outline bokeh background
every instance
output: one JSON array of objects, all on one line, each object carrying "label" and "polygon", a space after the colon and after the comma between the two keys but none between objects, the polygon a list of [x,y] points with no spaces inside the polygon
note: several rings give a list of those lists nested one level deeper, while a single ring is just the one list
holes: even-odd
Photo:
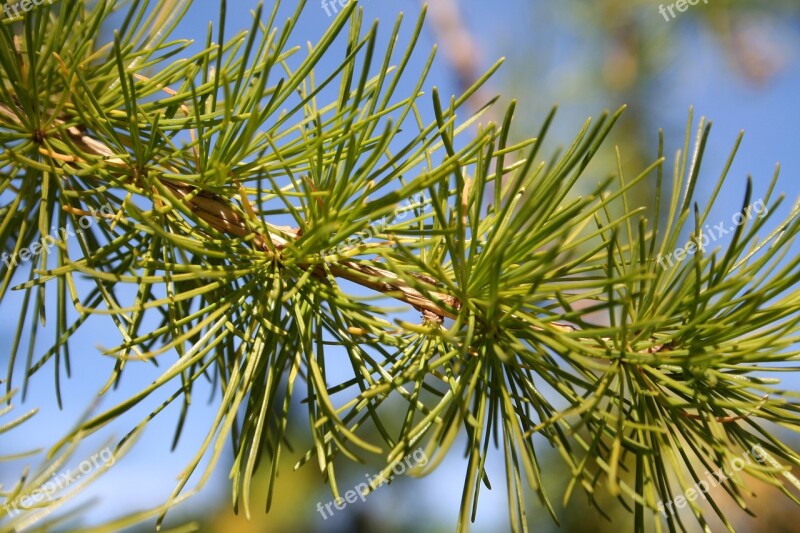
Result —
[{"label": "bokeh background", "polygon": [[[740,130],[746,133],[728,182],[710,220],[727,220],[741,204],[747,175],[755,181],[754,199],[761,197],[779,161],[782,177],[778,188],[788,196],[780,214],[784,217],[800,193],[800,3],[793,1],[701,0],[669,21],[659,12],[659,0],[431,0],[427,23],[410,71],[419,71],[433,44],[439,44],[436,66],[424,87],[438,86],[443,95],[457,94],[502,56],[505,65],[471,104],[477,107],[497,93],[501,96],[494,118],[502,117],[504,105],[514,98],[517,102],[516,138],[534,136],[552,105],[559,104],[559,114],[546,146],[550,151],[568,143],[586,118],[625,104],[629,107],[586,182],[587,189],[615,166],[613,146],[619,145],[628,174],[633,175],[655,159],[659,127],[665,131],[668,162],[682,143],[689,110],[714,122],[698,193],[701,201],[709,195]],[[283,532],[392,531],[447,532],[455,529],[466,461],[454,452],[437,471],[422,480],[403,477],[324,520],[316,507],[333,499],[311,464],[295,472],[292,466],[308,447],[307,421],[300,417],[292,422],[292,453],[284,455],[275,502],[269,514],[263,514],[264,493],[257,490],[250,522],[230,511],[229,452],[201,491],[168,515],[167,525],[198,520],[203,531]],[[193,406],[177,449],[170,451],[179,405],[163,410],[132,450],[82,495],[80,501],[97,500],[83,518],[92,524],[124,512],[162,504],[176,486],[176,478],[206,436],[216,400],[210,387],[195,389]],[[76,423],[109,376],[114,361],[99,355],[99,347],[118,344],[114,328],[99,320],[74,336],[73,377],[62,383],[64,406],[57,408],[49,368],[33,378],[19,412],[39,407],[37,417],[12,433],[14,441],[0,441],[0,454],[49,446]],[[630,515],[614,500],[600,496],[602,509],[615,521],[609,522],[587,504],[585,495],[577,491],[566,506],[558,507],[562,527],[556,527],[533,493],[529,494],[529,526],[531,531],[629,531]],[[754,519],[723,498],[726,515],[740,531],[797,532],[800,509],[776,492],[752,483],[759,496],[751,501]],[[494,490],[483,490],[473,531],[509,531],[501,451],[490,468]],[[405,36],[423,4],[414,0],[362,0],[365,20],[379,19],[386,33],[401,12],[406,14]],[[173,391],[167,390],[140,405],[128,418],[114,422],[75,454],[77,461],[126,432]],[[165,353],[161,369],[144,364],[127,373],[121,385],[101,400],[100,407],[109,407],[152,381],[175,356]],[[176,37],[204,40],[209,21],[217,23],[219,8],[214,1],[197,1],[176,31]],[[310,1],[289,45],[316,41],[332,20],[319,2]],[[13,293],[0,306],[0,358],[7,362],[22,301]],[[560,459],[543,446],[541,451],[551,498],[559,503],[569,477]],[[229,2],[226,35],[249,28],[254,1]],[[341,488],[349,488],[379,471],[379,464],[342,464]],[[17,478],[24,461],[2,464],[0,479],[5,483]],[[652,188],[645,184],[636,192],[642,206],[652,203]],[[788,378],[786,388],[800,390],[800,378]],[[284,2],[285,15],[296,8],[295,2]],[[153,531],[153,521],[136,530]]]}]

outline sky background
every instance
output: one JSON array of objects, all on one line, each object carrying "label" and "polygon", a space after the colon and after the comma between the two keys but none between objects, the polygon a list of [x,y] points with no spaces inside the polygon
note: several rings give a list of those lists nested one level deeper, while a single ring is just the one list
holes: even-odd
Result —
[{"label": "sky background", "polygon": [[[757,81],[742,75],[725,44],[705,26],[702,2],[671,22],[663,21],[656,2],[630,2],[632,12],[664,49],[657,68],[641,85],[643,97],[632,103],[628,112],[642,117],[647,136],[639,140],[654,160],[658,127],[666,130],[669,161],[683,140],[683,129],[690,106],[694,106],[696,121],[702,114],[714,122],[698,196],[707,198],[740,130],[746,134],[728,183],[709,220],[725,221],[740,207],[746,176],[752,175],[755,185],[754,199],[764,192],[778,161],[782,168],[778,189],[788,196],[780,215],[785,215],[800,193],[800,37],[796,17],[778,17],[767,8],[746,19],[752,51],[763,50],[778,63],[766,78]],[[459,2],[467,28],[479,46],[478,64],[487,69],[499,56],[507,61],[488,88],[520,102],[516,135],[535,136],[547,110],[554,104],[560,104],[559,120],[550,141],[566,144],[586,117],[625,104],[624,95],[589,75],[603,59],[597,45],[605,28],[593,27],[579,3],[511,0]],[[135,448],[84,494],[103,498],[88,517],[97,521],[130,510],[162,504],[174,488],[176,477],[207,434],[208,423],[216,411],[207,401],[211,388],[199,387],[178,449],[169,451],[179,405],[171,406],[153,421]],[[364,503],[356,502],[326,522],[317,514],[315,504],[332,500],[327,488],[315,482],[311,464],[297,473],[283,470],[278,491],[304,489],[306,501],[290,512],[309,516],[310,527],[323,531],[349,528],[356,512],[365,510],[399,525],[423,521],[427,530],[452,531],[457,518],[465,462],[454,453],[435,473],[423,479],[407,480],[378,490]],[[18,413],[38,406],[41,410],[34,420],[11,434],[14,441],[0,441],[0,454],[47,446],[73,426],[110,374],[114,361],[99,354],[98,348],[118,344],[117,332],[105,322],[81,329],[73,339],[73,377],[62,382],[64,409],[59,411],[54,401],[51,365],[35,376]],[[229,505],[228,459],[221,462],[202,492],[175,511],[174,518],[192,516]],[[500,453],[493,468],[497,482],[494,491],[483,491],[474,531],[494,531],[507,529],[507,508]],[[77,462],[124,434],[173,390],[169,388],[135,409],[136,416],[114,422],[75,455]],[[365,0],[365,20],[380,19],[383,32],[388,32],[399,12],[405,12],[407,26],[412,26],[420,7],[416,1]],[[130,395],[160,374],[174,359],[167,353],[159,369],[142,364],[127,374],[119,388],[103,399],[100,408],[107,408]],[[215,2],[197,2],[174,35],[203,42],[208,22],[218,20]],[[332,21],[319,4],[311,1],[289,45],[316,41]],[[11,292],[0,307],[0,357],[7,358],[22,304],[20,294]],[[459,92],[458,80],[441,53],[425,87],[438,86],[443,96]],[[228,35],[250,27],[251,1],[236,1],[228,6]],[[416,72],[438,38],[428,25],[421,38],[411,71]],[[0,466],[0,479],[7,482],[15,478],[20,462]],[[341,482],[346,489],[375,470],[368,466],[351,471],[352,484]],[[787,382],[796,391],[800,382],[796,379]],[[256,501],[253,508],[260,514],[263,505]],[[286,2],[286,15],[295,4]]]}]

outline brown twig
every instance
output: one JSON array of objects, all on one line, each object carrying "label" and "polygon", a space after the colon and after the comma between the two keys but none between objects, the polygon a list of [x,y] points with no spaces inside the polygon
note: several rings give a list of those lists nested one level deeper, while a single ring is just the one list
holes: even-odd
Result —
[{"label": "brown twig", "polygon": [[[266,235],[252,231],[246,222],[244,213],[237,208],[227,199],[215,193],[201,189],[189,184],[161,177],[159,182],[201,219],[219,232],[242,238],[252,236],[255,246],[266,253],[283,251],[290,243],[289,238],[298,238],[301,234],[299,228],[272,226],[276,231],[268,231]],[[360,262],[345,260],[328,263],[328,271],[335,277],[347,280],[408,304],[421,312],[424,320],[429,323],[442,325],[444,318],[456,319],[464,304],[454,296],[432,290],[425,294],[391,271]],[[127,163],[102,142],[95,139],[73,125],[65,130],[72,140],[83,152],[103,159],[107,164],[123,168]],[[9,118],[17,125],[23,124],[12,108],[0,102],[0,115]],[[321,263],[297,265],[304,270],[313,269],[315,275],[322,277],[327,275],[325,268]],[[579,329],[571,325],[552,322],[547,327],[562,332],[575,332]],[[63,155],[44,150],[43,154],[63,162],[82,161],[80,157],[73,157],[67,161]],[[436,281],[427,275],[410,274],[432,288],[436,286]],[[579,342],[612,342],[611,338],[601,339],[578,338]],[[530,326],[537,331],[545,331],[544,327]],[[247,197],[243,195],[242,202],[248,202]],[[63,125],[64,121],[55,121],[59,125]]]},{"label": "brown twig", "polygon": [[[219,195],[191,185],[160,177],[159,182],[177,198],[183,201],[192,212],[219,232],[243,238],[253,235],[255,246],[265,252],[285,250],[289,243],[287,239],[276,232],[265,235],[250,230],[242,213],[226,199]],[[461,303],[455,297],[441,293],[431,292],[433,299],[426,296],[395,274],[387,270],[352,261],[343,261],[330,264],[329,268],[333,275],[385,294],[409,304],[427,316],[433,314],[439,317],[455,318]],[[84,152],[101,158],[110,165],[124,166],[125,162],[106,145],[73,126],[65,130],[74,143]],[[18,125],[22,123],[12,109],[0,102],[0,115],[8,117]],[[82,161],[77,157],[65,159],[62,155],[43,150],[43,154],[63,162]],[[315,274],[325,276],[322,265],[299,265],[304,269],[315,268]],[[299,229],[275,227],[286,234],[299,236]],[[272,248],[267,242],[269,238]]]}]

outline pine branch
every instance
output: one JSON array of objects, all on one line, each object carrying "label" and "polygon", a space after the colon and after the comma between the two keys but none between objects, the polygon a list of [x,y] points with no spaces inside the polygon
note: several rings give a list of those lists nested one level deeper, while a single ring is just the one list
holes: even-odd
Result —
[{"label": "pine branch", "polygon": [[[427,275],[411,272],[410,275],[427,284],[429,290],[424,294],[390,271],[373,266],[349,261],[333,262],[326,260],[327,270],[323,265],[297,264],[303,270],[311,269],[316,276],[324,279],[329,271],[333,275],[394,298],[410,305],[424,314],[425,320],[441,324],[445,318],[456,319],[463,304],[455,297],[432,289],[443,284]],[[183,201],[190,210],[220,233],[230,234],[243,239],[252,238],[254,245],[268,256],[282,251],[291,244],[289,239],[297,239],[301,228],[275,227],[277,231],[265,235],[251,230],[245,219],[245,215],[220,195],[203,190],[196,187],[164,178],[158,180],[179,200]],[[102,158],[108,165],[125,165],[107,145],[83,133],[80,127],[71,126],[66,131],[82,152]],[[11,108],[0,102],[0,112],[18,125],[22,123]],[[566,332],[574,332],[580,329],[573,326],[554,322],[549,324],[552,328]],[[59,154],[47,153],[50,158],[65,160]],[[535,331],[543,331],[539,326],[531,326]],[[612,342],[607,336],[603,341]],[[585,342],[593,339],[578,339]],[[64,121],[55,121],[63,125]]]},{"label": "pine branch", "polygon": [[[167,39],[183,12],[176,2],[149,17],[145,3],[133,2],[112,43],[83,39],[82,34],[104,26],[115,2],[89,11],[78,3],[63,3],[57,15],[35,10],[22,35],[0,24],[0,199],[0,240],[8,257],[19,257],[52,231],[110,208],[76,238],[80,255],[62,241],[29,261],[0,266],[0,303],[9,288],[22,291],[24,301],[9,361],[9,386],[25,334],[31,338],[22,387],[50,362],[56,369],[56,394],[62,366],[69,369],[69,340],[88,319],[106,319],[119,330],[119,344],[103,351],[118,361],[102,393],[109,395],[129,364],[175,355],[174,362],[135,395],[86,420],[51,451],[93,434],[166,386],[178,386],[118,444],[124,447],[171,403],[183,402],[172,444],[178,442],[197,380],[208,378],[221,394],[208,433],[161,512],[174,506],[202,463],[197,488],[207,480],[227,439],[233,443],[233,500],[249,514],[250,489],[257,464],[268,463],[268,508],[297,397],[303,397],[313,444],[296,465],[314,462],[337,498],[336,460],[380,453],[387,460],[383,475],[412,450],[423,447],[432,469],[462,434],[468,459],[458,528],[465,531],[474,515],[481,484],[491,485],[485,466],[493,439],[505,458],[511,530],[527,530],[523,486],[530,485],[556,520],[537,451],[542,439],[559,452],[571,475],[564,501],[580,486],[592,497],[601,489],[632,507],[636,531],[645,531],[646,514],[660,528],[660,504],[698,481],[697,466],[723,466],[757,445],[764,453],[745,469],[793,497],[790,467],[800,465],[800,456],[764,424],[800,431],[798,395],[764,374],[792,370],[800,322],[800,258],[787,256],[800,227],[797,207],[763,239],[758,236],[782,200],[772,198],[777,172],[762,200],[769,213],[739,224],[724,250],[708,250],[698,244],[734,154],[702,212],[694,198],[710,128],[702,119],[692,146],[690,115],[684,145],[676,157],[671,195],[665,194],[663,137],[655,161],[630,179],[622,164],[589,195],[573,196],[621,111],[587,122],[564,150],[542,160],[538,154],[553,117],[552,113],[536,137],[510,144],[513,102],[499,121],[484,121],[493,101],[462,117],[461,111],[499,64],[459,96],[443,102],[435,88],[425,109],[422,91],[434,57],[429,57],[405,96],[397,94],[420,33],[424,11],[398,59],[399,20],[379,55],[376,24],[367,29],[353,1],[302,59],[288,43],[304,2],[287,23],[277,26],[277,4],[265,24],[257,7],[251,30],[225,42],[223,28],[190,58],[176,59],[189,43]],[[37,330],[55,293],[55,342],[34,361]],[[655,176],[655,213],[650,222],[630,198],[632,188]],[[423,325],[404,322],[384,300],[404,302],[423,314]],[[660,260],[688,240],[696,252],[667,269]],[[397,207],[423,194],[411,217],[397,220]],[[327,368],[351,365],[352,377],[334,383]],[[723,486],[744,509],[738,475]],[[754,189],[748,180],[741,211],[753,205]],[[405,416],[386,416],[392,399],[400,401]],[[28,278],[12,287],[12,277],[29,265]],[[375,294],[348,294],[346,281]],[[707,525],[702,510],[693,508],[698,524]],[[380,229],[356,239],[381,218]]]}]

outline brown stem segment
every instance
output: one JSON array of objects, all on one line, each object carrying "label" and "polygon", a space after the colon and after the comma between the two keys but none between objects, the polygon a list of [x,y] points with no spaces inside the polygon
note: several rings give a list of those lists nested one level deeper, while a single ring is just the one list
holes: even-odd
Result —
[{"label": "brown stem segment", "polygon": [[[328,264],[333,275],[395,298],[411,305],[429,318],[432,314],[441,318],[454,318],[462,305],[458,298],[442,293],[432,292],[429,298],[395,274],[387,270],[353,261],[343,261]],[[253,235],[255,246],[266,252],[285,249],[290,242],[278,233],[269,232],[267,236],[253,231],[246,224],[243,214],[224,197],[188,184],[164,178],[158,180],[177,198],[181,200],[201,219],[220,232],[243,238]],[[115,166],[125,166],[125,162],[106,145],[74,127],[65,129],[72,141],[86,153],[103,158],[108,163]],[[18,126],[21,122],[13,110],[4,104],[0,104],[0,115],[9,118]],[[303,269],[314,268],[317,275],[324,276],[325,271],[321,264],[313,265],[300,265]],[[298,236],[299,229],[275,227],[284,234]],[[44,149],[45,154],[64,162],[63,157]],[[71,161],[81,160],[72,157]],[[272,246],[267,243],[268,238]]]},{"label": "brown stem segment", "polygon": [[[202,220],[220,232],[243,238],[251,236],[256,247],[266,252],[281,251],[289,245],[289,237],[299,238],[299,229],[279,226],[269,226],[277,231],[269,231],[266,235],[252,230],[246,223],[244,213],[233,205],[229,200],[215,193],[201,189],[189,184],[159,177],[160,183]],[[441,324],[445,318],[455,319],[464,303],[450,294],[427,290],[427,295],[416,289],[395,273],[364,263],[352,261],[341,261],[328,264],[329,272],[335,277],[347,280],[409,304],[422,313],[425,320]],[[116,167],[125,167],[127,163],[104,144],[75,127],[69,127],[65,130],[73,143],[86,153],[102,158],[107,163]],[[14,109],[0,103],[0,117],[8,118],[18,126],[22,124]],[[81,157],[73,156],[65,159],[63,154],[58,154],[42,149],[43,154],[63,163],[81,161]],[[300,269],[314,268],[314,274],[323,277],[327,274],[322,264],[300,264]],[[566,332],[578,331],[574,326],[552,322],[550,326],[555,329]],[[435,288],[436,281],[424,275],[411,274],[430,286]],[[56,124],[62,127],[65,122],[58,120]],[[541,332],[541,327],[531,326]],[[246,195],[241,200],[247,202]]]}]

